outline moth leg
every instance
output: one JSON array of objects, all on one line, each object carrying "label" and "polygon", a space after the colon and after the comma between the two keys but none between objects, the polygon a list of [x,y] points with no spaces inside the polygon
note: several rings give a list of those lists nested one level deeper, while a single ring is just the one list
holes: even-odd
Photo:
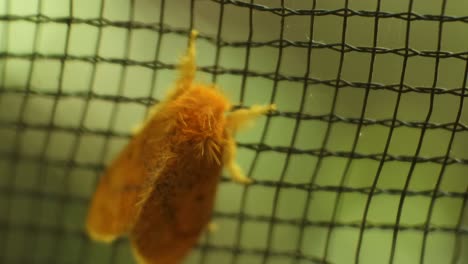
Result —
[{"label": "moth leg", "polygon": [[252,182],[252,180],[246,176],[245,175],[240,167],[236,162],[235,160],[237,147],[235,142],[233,138],[231,136],[227,141],[225,147],[223,158],[224,162],[224,165],[229,172],[232,180],[236,182],[244,184],[248,184]]},{"label": "moth leg", "polygon": [[250,122],[257,117],[261,115],[275,110],[277,106],[273,105],[260,106],[256,105],[248,109],[243,109],[237,110],[231,113],[227,117],[227,129],[230,136],[226,142],[223,160],[224,160],[224,165],[229,172],[233,181],[240,182],[238,183],[248,184],[252,182],[252,180],[246,176],[244,174],[242,170],[235,160],[237,148],[237,146],[232,136],[236,133],[238,129],[245,126]]},{"label": "moth leg", "polygon": [[262,115],[272,111],[276,110],[276,105],[273,104],[269,105],[255,105],[247,109],[240,109],[235,111],[231,113],[227,116],[227,129],[232,133],[230,134],[235,134],[239,129],[246,126],[256,118]]}]

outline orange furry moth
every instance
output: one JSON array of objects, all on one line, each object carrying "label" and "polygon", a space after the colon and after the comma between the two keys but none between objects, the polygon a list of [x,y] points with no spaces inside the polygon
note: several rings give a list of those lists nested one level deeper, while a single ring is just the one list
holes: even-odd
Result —
[{"label": "orange furry moth", "polygon": [[109,242],[125,234],[129,235],[135,257],[140,264],[175,264],[180,263],[196,243],[199,236],[209,223],[215,199],[217,185],[224,165],[234,181],[242,183],[250,182],[235,161],[236,145],[233,137],[237,130],[256,117],[275,109],[275,105],[257,106],[225,113],[232,108],[229,102],[215,85],[193,83],[196,69],[194,44],[197,33],[192,31],[187,54],[182,58],[179,79],[165,100],[155,106],[142,127],[136,132],[131,140],[102,176],[90,204],[86,226],[87,233],[94,240]]}]

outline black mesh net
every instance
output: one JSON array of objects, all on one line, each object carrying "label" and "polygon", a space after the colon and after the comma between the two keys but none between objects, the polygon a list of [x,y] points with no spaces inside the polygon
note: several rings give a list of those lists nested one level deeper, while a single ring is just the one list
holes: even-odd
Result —
[{"label": "black mesh net", "polygon": [[222,177],[213,218],[219,230],[205,233],[185,263],[468,263],[468,231],[467,201],[468,193],[468,113],[465,104],[468,65],[468,5],[465,1],[385,0],[312,0],[308,1],[224,0],[123,0],[27,1],[0,0],[0,263],[133,263],[127,240],[122,239],[110,245],[91,242],[82,232],[89,198],[102,171],[129,139],[132,126],[142,121],[149,107],[158,102],[175,78],[178,59],[185,49],[190,28],[198,29],[198,80],[218,83],[237,107],[276,102],[279,111],[261,118],[252,129],[238,136],[238,162],[255,182],[247,187],[232,183],[226,176]]}]

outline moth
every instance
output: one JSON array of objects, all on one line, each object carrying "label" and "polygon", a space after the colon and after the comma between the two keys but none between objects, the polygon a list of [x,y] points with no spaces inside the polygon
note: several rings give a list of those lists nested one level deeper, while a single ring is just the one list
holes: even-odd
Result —
[{"label": "moth", "polygon": [[142,126],[133,136],[128,144],[111,164],[101,178],[91,201],[86,222],[86,231],[91,238],[98,241],[110,242],[123,235],[129,235],[135,258],[141,264],[175,264],[181,262],[197,242],[200,235],[209,223],[213,208],[218,184],[223,167],[227,169],[232,179],[236,182],[247,184],[251,182],[235,161],[236,152],[235,133],[259,116],[275,110],[275,105],[257,106],[233,111],[230,103],[217,86],[212,84],[195,83],[195,41],[197,32],[192,30],[187,52],[182,58],[179,68],[180,75],[167,97],[153,108]]}]

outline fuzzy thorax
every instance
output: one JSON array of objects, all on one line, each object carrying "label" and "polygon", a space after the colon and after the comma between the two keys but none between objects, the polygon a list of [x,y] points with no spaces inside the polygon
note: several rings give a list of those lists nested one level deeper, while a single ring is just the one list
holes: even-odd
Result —
[{"label": "fuzzy thorax", "polygon": [[175,119],[172,128],[175,144],[180,144],[185,145],[188,143],[200,154],[195,156],[206,158],[220,164],[220,158],[226,135],[225,130],[226,125],[225,112],[230,109],[230,103],[220,91],[216,87],[201,85],[194,85],[167,105],[167,113],[171,113],[171,116]]}]

